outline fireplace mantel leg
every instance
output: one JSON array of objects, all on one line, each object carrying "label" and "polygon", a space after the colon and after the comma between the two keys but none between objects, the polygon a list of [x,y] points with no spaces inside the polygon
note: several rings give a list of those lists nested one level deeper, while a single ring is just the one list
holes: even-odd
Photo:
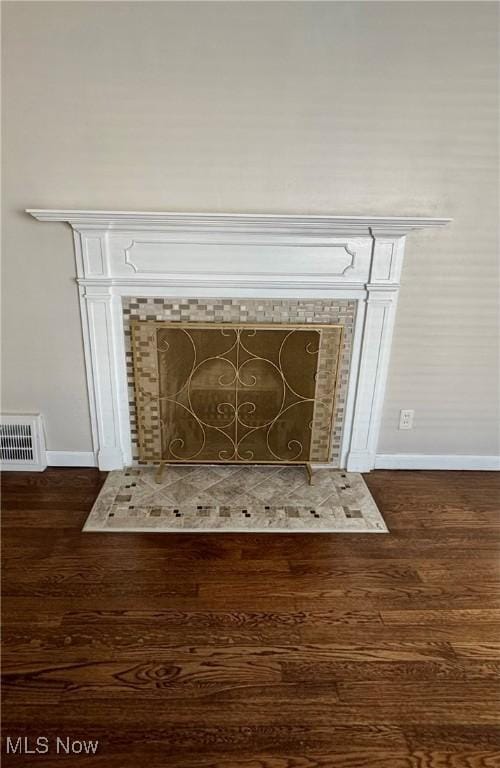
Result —
[{"label": "fireplace mantel leg", "polygon": [[[123,328],[121,324],[121,299],[117,296],[113,296],[108,286],[80,286],[81,309],[84,338],[84,345],[94,448],[99,469],[106,471],[122,469],[126,463],[122,449],[122,420],[120,416],[118,400],[118,383],[117,378],[120,365],[124,365],[124,353],[118,346],[123,341]],[[91,375],[97,371],[99,375]]]}]

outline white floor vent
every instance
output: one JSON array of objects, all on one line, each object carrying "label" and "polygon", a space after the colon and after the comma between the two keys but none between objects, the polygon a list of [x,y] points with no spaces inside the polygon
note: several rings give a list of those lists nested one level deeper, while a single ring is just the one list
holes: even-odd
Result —
[{"label": "white floor vent", "polygon": [[41,414],[0,414],[0,469],[7,471],[43,471],[47,466],[47,462],[43,424]]}]

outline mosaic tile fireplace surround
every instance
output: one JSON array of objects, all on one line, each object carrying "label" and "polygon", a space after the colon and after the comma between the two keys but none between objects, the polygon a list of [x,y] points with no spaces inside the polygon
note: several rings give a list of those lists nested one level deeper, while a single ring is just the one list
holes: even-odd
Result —
[{"label": "mosaic tile fireplace surround", "polygon": [[362,472],[374,467],[406,235],[413,230],[444,226],[450,219],[391,217],[168,213],[103,211],[31,210],[26,211],[40,221],[69,223],[73,230],[94,452],[97,465],[103,470],[122,469],[138,461],[137,430],[129,325],[134,318],[170,323],[305,324],[339,324],[343,330],[330,456],[320,465]]},{"label": "mosaic tile fireplace surround", "polygon": [[315,434],[322,444],[329,443],[328,459],[334,467],[339,467],[341,442],[351,359],[356,302],[351,300],[343,300],[253,299],[201,299],[187,298],[183,300],[160,298],[123,297],[123,312],[132,448],[133,463],[139,462],[138,435],[134,364],[131,345],[131,321],[154,321],[177,325],[181,323],[218,324],[241,324],[269,326],[291,325],[318,326],[326,324],[342,327],[342,338],[337,375],[337,382],[333,416],[333,429],[322,427]]}]

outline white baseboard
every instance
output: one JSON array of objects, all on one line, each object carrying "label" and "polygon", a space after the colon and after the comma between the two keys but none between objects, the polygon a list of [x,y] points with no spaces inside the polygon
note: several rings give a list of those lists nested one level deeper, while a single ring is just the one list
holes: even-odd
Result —
[{"label": "white baseboard", "polygon": [[49,466],[70,467],[96,467],[97,463],[95,455],[92,451],[84,451],[80,452],[76,451],[47,451],[47,462]]},{"label": "white baseboard", "polygon": [[452,455],[410,454],[378,454],[375,459],[375,469],[437,470],[477,470],[500,471],[500,456],[488,455]]},{"label": "white baseboard", "polygon": [[[411,454],[378,454],[375,459],[375,469],[437,470],[475,470],[500,471],[500,456],[481,455]],[[47,462],[49,466],[74,467],[97,467],[97,460],[95,454],[90,451],[86,452],[58,451],[47,451]],[[312,468],[319,469],[324,467],[329,469],[332,465],[327,463],[323,464],[315,463]]]}]

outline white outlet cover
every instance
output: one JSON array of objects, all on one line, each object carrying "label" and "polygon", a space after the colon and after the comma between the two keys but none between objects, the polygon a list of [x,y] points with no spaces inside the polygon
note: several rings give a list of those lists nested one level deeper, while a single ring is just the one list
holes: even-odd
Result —
[{"label": "white outlet cover", "polygon": [[413,428],[413,423],[415,411],[411,409],[403,409],[400,411],[399,430],[409,430]]}]

